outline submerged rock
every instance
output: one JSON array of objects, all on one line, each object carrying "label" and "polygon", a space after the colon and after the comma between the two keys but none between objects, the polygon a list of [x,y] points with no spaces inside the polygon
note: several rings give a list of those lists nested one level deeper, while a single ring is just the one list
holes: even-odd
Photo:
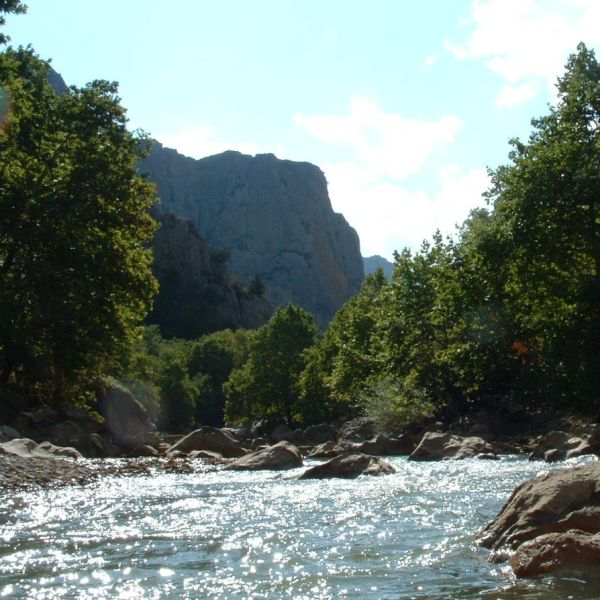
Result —
[{"label": "submerged rock", "polygon": [[473,457],[483,454],[488,455],[494,454],[493,447],[487,442],[481,438],[477,437],[467,437],[463,438],[448,433],[426,432],[418,445],[409,457],[410,460],[423,461],[443,460],[452,459],[456,460]]},{"label": "submerged rock", "polygon": [[219,453],[226,458],[238,458],[247,454],[249,452],[244,448],[232,437],[222,430],[212,427],[206,426],[198,429],[185,436],[169,448],[168,453],[182,452],[186,453],[196,450],[207,450]]},{"label": "submerged rock", "polygon": [[396,473],[395,469],[387,462],[379,458],[365,454],[359,453],[349,453],[335,457],[326,462],[311,468],[304,472],[299,479],[326,478],[354,478],[360,475],[378,475]]},{"label": "submerged rock", "polygon": [[281,441],[274,445],[257,451],[242,457],[229,464],[226,468],[236,470],[256,470],[287,469],[299,467],[303,465],[302,457],[298,448],[294,445],[286,441]]},{"label": "submerged rock", "polygon": [[552,572],[559,569],[584,570],[592,565],[596,570],[600,569],[600,557],[598,539],[600,532],[600,462],[595,461],[582,466],[553,472],[528,481],[518,486],[495,519],[482,530],[480,544],[494,550],[512,549],[517,551],[511,562],[516,574],[526,576]]}]

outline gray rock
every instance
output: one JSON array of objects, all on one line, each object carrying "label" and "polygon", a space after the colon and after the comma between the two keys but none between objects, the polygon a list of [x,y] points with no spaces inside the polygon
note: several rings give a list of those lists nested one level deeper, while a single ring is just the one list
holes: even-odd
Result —
[{"label": "gray rock", "polygon": [[378,475],[395,473],[395,469],[388,463],[377,457],[359,453],[347,453],[333,458],[326,462],[311,468],[306,471],[301,475],[300,479],[329,478],[354,478],[360,475]]},{"label": "gray rock", "polygon": [[266,296],[277,306],[285,306],[291,302],[301,306],[313,314],[321,325],[328,322],[342,304],[359,290],[364,276],[358,236],[341,215],[333,212],[327,191],[327,184],[323,173],[314,165],[278,159],[270,153],[253,157],[230,151],[196,161],[155,143],[149,156],[140,165],[140,170],[157,183],[161,210],[174,213],[193,222],[210,245],[229,250],[231,254],[230,269],[245,285],[255,276],[259,276],[266,286]]},{"label": "gray rock", "polygon": [[195,338],[207,333],[228,328],[256,328],[266,323],[275,310],[274,305],[265,297],[257,293],[253,293],[232,279],[226,265],[227,254],[208,245],[192,222],[168,213],[156,212],[155,216],[161,225],[152,242],[154,254],[153,270],[161,289],[154,302],[153,310],[149,316],[149,321],[159,325],[164,335],[188,338]]},{"label": "gray rock", "polygon": [[225,469],[240,470],[277,470],[295,468],[299,467],[303,465],[302,457],[298,448],[292,444],[286,441],[281,441],[276,444],[249,454],[238,459],[228,465]]},{"label": "gray rock", "polygon": [[137,444],[137,438],[142,434],[155,431],[156,427],[149,418],[145,409],[127,388],[112,378],[107,378],[103,388],[99,393],[98,400],[98,408],[100,413],[105,419],[104,426],[115,443],[126,450],[132,450]]},{"label": "gray rock", "polygon": [[179,452],[187,453],[196,450],[207,450],[219,453],[226,458],[238,458],[249,453],[233,438],[223,431],[216,428],[205,426],[193,431],[169,448],[169,455]]},{"label": "gray rock", "polygon": [[83,457],[75,448],[69,447],[62,447],[56,446],[47,441],[38,444],[33,440],[26,438],[16,439],[0,444],[0,454],[9,454],[18,456],[24,458],[66,458],[79,459]]},{"label": "gray rock", "polygon": [[482,439],[477,437],[467,437],[463,438],[448,433],[426,432],[418,445],[409,457],[410,460],[421,461],[444,460],[453,459],[457,460],[467,458],[474,457],[481,454],[494,454],[493,448],[489,443]]},{"label": "gray rock", "polygon": [[86,458],[110,458],[119,456],[124,453],[120,447],[96,433],[85,433],[73,438],[69,443],[74,447]]},{"label": "gray rock", "polygon": [[295,437],[296,443],[309,446],[315,446],[327,442],[336,440],[338,434],[336,429],[332,425],[326,424],[321,424],[315,425],[309,427],[304,430],[297,430],[295,433]]},{"label": "gray rock", "polygon": [[415,448],[415,444],[411,438],[404,434],[394,437],[381,434],[367,441],[359,443],[354,443],[351,447],[353,451],[361,452],[370,455],[391,456],[410,455]]}]

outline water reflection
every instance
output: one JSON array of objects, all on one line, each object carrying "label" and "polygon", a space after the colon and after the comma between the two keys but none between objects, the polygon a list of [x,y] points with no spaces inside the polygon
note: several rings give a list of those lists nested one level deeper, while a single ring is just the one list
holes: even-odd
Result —
[{"label": "water reflection", "polygon": [[514,458],[492,463],[473,460],[437,463],[410,463],[401,459],[391,459],[398,472],[390,476],[349,481],[298,481],[283,473],[241,473],[217,471],[124,479],[111,478],[85,488],[70,488],[0,497],[0,596],[38,598],[83,597],[114,598],[476,598],[501,598],[600,597],[600,591],[575,580],[516,582],[506,566],[487,563],[488,552],[474,545],[476,531],[493,517],[517,483],[551,467]]}]

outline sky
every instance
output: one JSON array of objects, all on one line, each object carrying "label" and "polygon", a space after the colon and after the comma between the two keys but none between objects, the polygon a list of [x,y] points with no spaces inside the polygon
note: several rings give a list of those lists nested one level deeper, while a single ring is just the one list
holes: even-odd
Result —
[{"label": "sky", "polygon": [[487,170],[508,163],[509,138],[529,138],[531,118],[542,116],[555,101],[555,82],[580,40],[597,51],[600,47],[600,1],[594,0],[282,0],[26,0],[28,14],[8,16],[5,28],[14,45],[31,45],[43,59],[49,59],[68,84],[80,86],[94,79],[118,80],[122,104],[127,108],[131,128],[141,128],[161,143],[195,159],[231,149],[248,154],[274,153],[278,158],[316,163],[326,175],[332,206],[358,231],[363,256],[378,254],[391,259],[395,250],[416,249],[438,229],[451,236],[474,207],[486,206],[482,194],[489,186]]}]

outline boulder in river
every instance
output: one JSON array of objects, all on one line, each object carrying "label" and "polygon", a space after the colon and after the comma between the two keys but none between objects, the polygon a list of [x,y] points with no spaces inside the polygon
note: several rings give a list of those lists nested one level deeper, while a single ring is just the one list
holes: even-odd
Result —
[{"label": "boulder in river", "polygon": [[49,442],[38,443],[28,438],[15,439],[0,444],[0,454],[10,454],[26,458],[66,458],[79,459],[83,457],[75,448],[55,446]]},{"label": "boulder in river", "polygon": [[585,570],[592,564],[597,572],[600,567],[599,539],[600,529],[600,462],[596,461],[577,467],[555,471],[528,481],[518,486],[495,519],[482,530],[480,544],[494,550],[517,550],[512,560],[512,565],[517,575],[528,576],[564,569],[573,570]]},{"label": "boulder in river", "polygon": [[489,455],[494,454],[493,447],[487,442],[481,438],[477,437],[460,437],[448,433],[426,432],[418,445],[409,457],[410,460],[421,461],[445,460],[452,459],[456,460],[473,457],[483,454]]},{"label": "boulder in river", "polygon": [[409,436],[405,434],[401,434],[395,437],[380,434],[367,441],[353,444],[351,450],[372,455],[384,455],[389,456],[410,455],[415,448],[415,444]]},{"label": "boulder in river", "polygon": [[175,452],[181,452],[188,453],[195,450],[207,450],[219,453],[226,458],[238,458],[248,454],[247,450],[241,446],[239,442],[221,429],[205,426],[196,430],[185,436],[168,449],[169,456]]},{"label": "boulder in river", "polygon": [[361,453],[351,452],[333,458],[317,466],[310,468],[301,475],[299,479],[346,478],[354,478],[360,475],[378,475],[396,473],[395,469],[387,462],[377,457]]},{"label": "boulder in river", "polygon": [[114,442],[126,450],[130,450],[139,444],[136,438],[142,434],[155,431],[155,427],[144,408],[128,389],[113,378],[108,378],[98,397],[98,408],[105,421],[104,425]]},{"label": "boulder in river", "polygon": [[565,459],[593,453],[593,449],[588,440],[578,437],[563,431],[552,431],[541,438],[529,456],[529,460],[544,460],[547,462],[554,462]]},{"label": "boulder in river", "polygon": [[302,457],[298,448],[289,442],[285,441],[281,441],[276,444],[244,456],[229,464],[226,468],[236,470],[267,470],[296,468],[303,465]]}]

